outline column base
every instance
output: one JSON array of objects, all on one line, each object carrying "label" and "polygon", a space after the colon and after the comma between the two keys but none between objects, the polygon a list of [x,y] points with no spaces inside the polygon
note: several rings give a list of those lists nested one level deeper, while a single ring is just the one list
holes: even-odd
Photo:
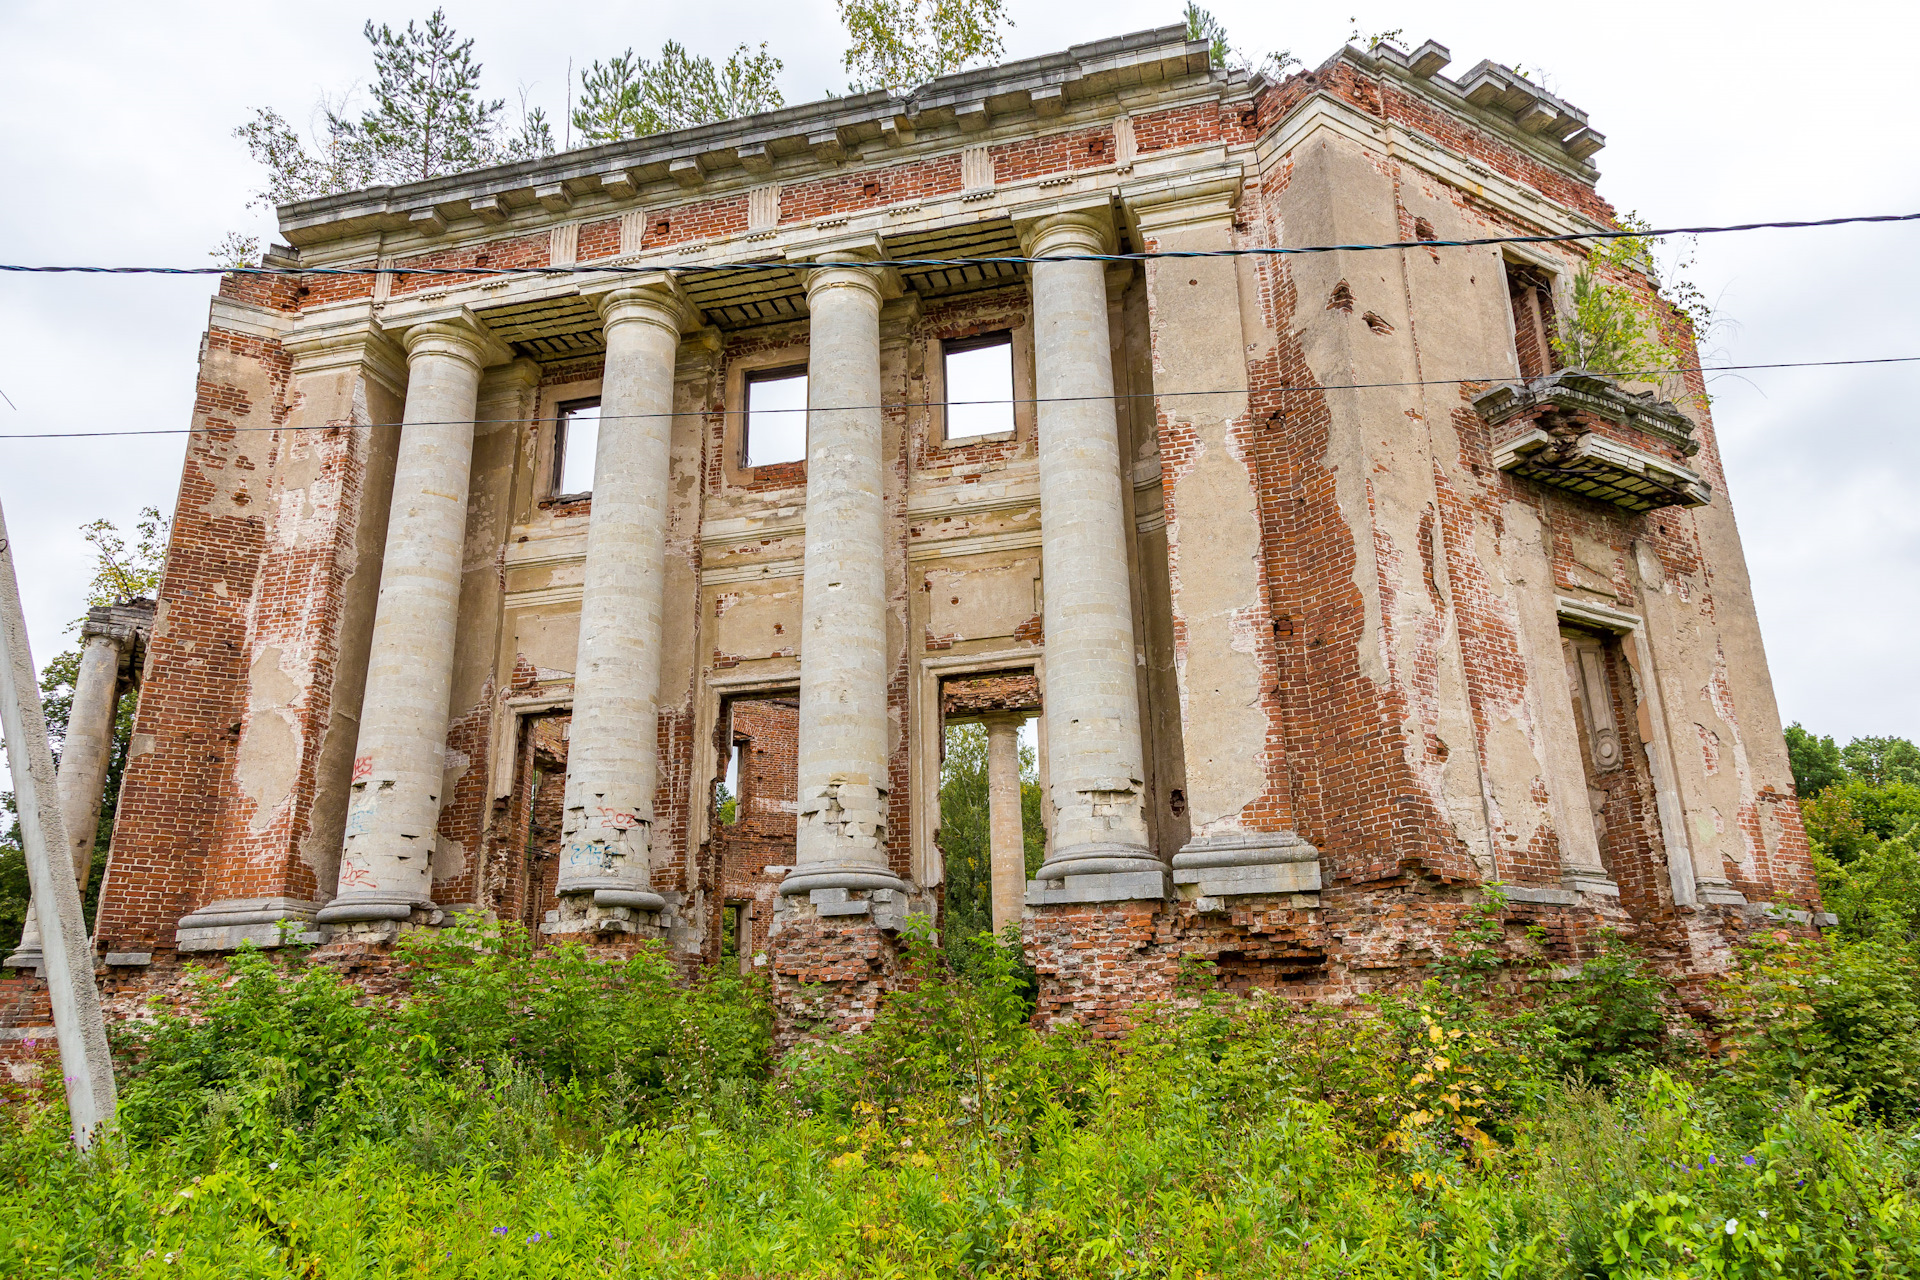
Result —
[{"label": "column base", "polygon": [[282,897],[263,897],[217,900],[182,917],[176,927],[176,949],[181,953],[233,951],[248,943],[262,949],[301,944],[312,945],[325,941],[315,921],[319,903]]},{"label": "column base", "polygon": [[1317,894],[1323,886],[1317,849],[1291,831],[1274,832],[1236,832],[1200,837],[1188,843],[1172,860],[1172,879],[1179,897],[1189,900],[1216,899],[1263,895]]},{"label": "column base", "polygon": [[1168,898],[1167,869],[1162,864],[1157,869],[1065,874],[1056,879],[1036,879],[1028,882],[1025,903],[1031,907],[1087,903],[1144,901],[1163,902]]},{"label": "column base", "polygon": [[331,900],[316,913],[314,918],[319,924],[336,925],[376,924],[381,922],[438,924],[441,913],[432,901],[389,893],[368,892],[342,894]]},{"label": "column base", "polygon": [[1702,904],[1718,906],[1746,906],[1748,902],[1743,893],[1727,881],[1700,879],[1696,881],[1698,897]]},{"label": "column base", "polygon": [[600,938],[610,935],[624,935],[642,938],[661,938],[676,921],[667,899],[661,895],[629,885],[618,887],[595,887],[576,883],[560,896],[556,910],[547,912],[538,930],[541,934],[551,937],[575,936]]},{"label": "column base", "polygon": [[868,917],[874,926],[888,933],[901,932],[915,914],[931,918],[931,904],[914,893],[901,881],[898,887],[852,889],[836,886],[807,890],[804,902],[783,883],[775,908],[775,930],[805,917],[858,923],[858,917]]},{"label": "column base", "polygon": [[781,897],[792,897],[820,890],[838,890],[844,892],[889,890],[899,893],[910,893],[910,885],[885,867],[859,863],[795,866],[782,880],[779,890]]}]

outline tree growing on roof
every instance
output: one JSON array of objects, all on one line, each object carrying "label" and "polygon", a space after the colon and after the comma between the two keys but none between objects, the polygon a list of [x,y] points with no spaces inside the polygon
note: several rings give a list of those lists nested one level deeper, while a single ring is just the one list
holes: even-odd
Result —
[{"label": "tree growing on roof", "polygon": [[374,52],[374,77],[368,89],[373,103],[355,119],[349,115],[349,94],[317,104],[322,121],[310,145],[276,110],[261,108],[234,132],[267,173],[255,202],[268,205],[383,183],[404,183],[553,152],[551,129],[542,110],[522,105],[519,129],[509,133],[503,120],[504,99],[485,99],[480,90],[482,66],[473,56],[473,39],[461,39],[439,8],[421,25],[410,21],[402,31],[368,21],[363,32]]},{"label": "tree growing on roof", "polygon": [[719,67],[705,55],[693,55],[677,42],[667,41],[657,62],[636,57],[632,48],[604,63],[596,59],[583,73],[581,103],[571,112],[571,124],[587,144],[603,143],[749,115],[778,108],[785,103],[775,81],[784,64],[761,44],[756,52],[743,42]]},{"label": "tree growing on roof", "polygon": [[975,63],[995,61],[1004,55],[1003,27],[1012,25],[1004,0],[838,0],[838,10],[849,40],[842,64],[852,75],[852,91],[863,92],[882,89],[898,93]]},{"label": "tree growing on roof", "polygon": [[1258,72],[1277,80],[1300,61],[1288,50],[1273,51],[1257,62],[1245,53],[1233,47],[1226,27],[1215,15],[1192,0],[1188,0],[1183,15],[1189,40],[1206,40],[1209,44],[1212,65],[1219,68],[1243,70],[1250,74]]}]

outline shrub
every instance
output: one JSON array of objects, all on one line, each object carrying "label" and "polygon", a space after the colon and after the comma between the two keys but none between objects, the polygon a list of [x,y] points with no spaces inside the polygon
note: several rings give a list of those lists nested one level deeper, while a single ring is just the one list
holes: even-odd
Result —
[{"label": "shrub", "polygon": [[1755,1122],[1779,1099],[1799,1088],[1816,1088],[1891,1122],[1911,1119],[1920,1105],[1920,993],[1915,986],[1916,947],[1875,938],[1834,944],[1821,939],[1797,939],[1783,933],[1762,935],[1741,951],[1738,965],[1718,984],[1715,995],[1722,1012],[1722,1064],[1710,1081],[1730,1107]]},{"label": "shrub", "polygon": [[1543,1023],[1550,1033],[1542,1048],[1551,1070],[1558,1075],[1576,1075],[1611,1090],[1645,1075],[1650,1069],[1670,1063],[1674,1055],[1668,1032],[1671,1009],[1671,984],[1653,968],[1631,941],[1610,930],[1603,934],[1600,954],[1585,961],[1575,975],[1551,981],[1542,1007]]}]

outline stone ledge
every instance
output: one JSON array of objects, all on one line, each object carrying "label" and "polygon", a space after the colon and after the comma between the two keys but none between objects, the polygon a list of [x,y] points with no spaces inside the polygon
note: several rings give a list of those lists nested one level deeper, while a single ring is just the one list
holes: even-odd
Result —
[{"label": "stone ledge", "polygon": [[1172,880],[1180,897],[1188,900],[1213,899],[1260,895],[1283,895],[1317,893],[1323,886],[1317,849],[1291,831],[1272,832],[1234,832],[1202,837],[1191,841],[1173,858]]},{"label": "stone ledge", "polygon": [[176,949],[181,953],[231,951],[249,943],[263,949],[320,940],[312,930],[320,903],[282,897],[217,900],[182,917],[176,926]]},{"label": "stone ledge", "polygon": [[1140,901],[1164,901],[1168,898],[1166,871],[1131,871],[1068,875],[1058,880],[1029,880],[1025,901],[1029,907],[1106,902]]}]

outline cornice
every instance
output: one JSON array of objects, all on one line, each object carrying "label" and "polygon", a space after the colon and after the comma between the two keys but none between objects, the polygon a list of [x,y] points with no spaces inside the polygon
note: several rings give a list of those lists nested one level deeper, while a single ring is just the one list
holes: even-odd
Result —
[{"label": "cornice", "polygon": [[704,188],[715,173],[761,181],[836,169],[847,160],[910,150],[923,135],[936,134],[944,150],[992,133],[996,119],[1051,122],[1075,108],[1105,101],[1120,109],[1155,86],[1245,88],[1243,79],[1211,69],[1206,42],[1187,40],[1184,25],[1175,25],[1072,47],[1061,53],[939,77],[904,97],[878,92],[852,95],[446,177],[289,203],[278,208],[281,232],[294,246],[314,244],[371,231],[415,230],[430,240],[463,218],[498,225],[533,207],[571,218],[576,200],[601,194],[622,201],[659,189],[684,193]]},{"label": "cornice", "polygon": [[1149,235],[1162,230],[1230,221],[1239,205],[1245,182],[1244,166],[1221,147],[1216,161],[1168,175],[1122,184],[1118,194],[1130,222],[1136,231]]},{"label": "cornice", "polygon": [[1364,148],[1385,152],[1451,186],[1474,194],[1485,202],[1546,231],[1557,234],[1610,229],[1532,188],[1456,151],[1428,135],[1366,113],[1322,90],[1303,98],[1255,147],[1262,169],[1311,140],[1314,135],[1325,130]]},{"label": "cornice", "polygon": [[1679,407],[1648,392],[1634,393],[1623,390],[1615,379],[1578,370],[1562,370],[1541,378],[1498,385],[1474,397],[1473,407],[1489,425],[1498,425],[1524,412],[1545,406],[1587,412],[1663,440],[1690,456],[1698,451],[1693,422]]}]

